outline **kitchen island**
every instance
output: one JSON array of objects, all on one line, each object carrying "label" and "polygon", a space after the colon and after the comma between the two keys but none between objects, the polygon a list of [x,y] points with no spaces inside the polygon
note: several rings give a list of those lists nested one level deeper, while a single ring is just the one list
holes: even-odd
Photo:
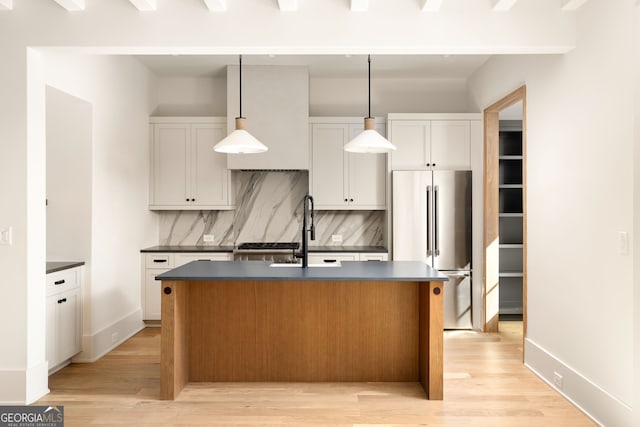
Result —
[{"label": "kitchen island", "polygon": [[443,399],[443,283],[448,278],[422,262],[346,262],[334,267],[270,266],[269,262],[251,261],[216,262],[195,261],[157,276],[162,283],[161,399],[175,399],[188,382],[271,382],[403,382],[420,381],[429,399]]}]

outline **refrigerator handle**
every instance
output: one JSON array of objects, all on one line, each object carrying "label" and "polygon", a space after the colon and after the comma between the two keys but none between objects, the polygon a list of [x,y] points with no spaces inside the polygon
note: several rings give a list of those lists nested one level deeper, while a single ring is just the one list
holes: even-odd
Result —
[{"label": "refrigerator handle", "polygon": [[431,225],[431,211],[430,207],[431,201],[431,186],[427,186],[426,189],[426,238],[427,248],[426,257],[432,257],[431,240],[431,234],[430,232],[431,228],[430,223]]},{"label": "refrigerator handle", "polygon": [[433,211],[434,219],[434,242],[435,256],[440,256],[439,243],[439,222],[438,203],[439,201],[438,186],[434,186],[434,207]]}]

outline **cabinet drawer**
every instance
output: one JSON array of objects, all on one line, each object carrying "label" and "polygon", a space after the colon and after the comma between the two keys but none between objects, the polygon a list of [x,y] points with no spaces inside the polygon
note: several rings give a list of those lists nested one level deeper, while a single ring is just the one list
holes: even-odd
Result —
[{"label": "cabinet drawer", "polygon": [[388,254],[386,253],[360,253],[360,261],[387,261],[388,259]]},{"label": "cabinet drawer", "polygon": [[52,295],[72,289],[73,289],[79,286],[80,280],[81,267],[74,268],[51,273],[46,276],[46,290],[47,296]]},{"label": "cabinet drawer", "polygon": [[185,253],[175,254],[174,259],[174,266],[179,267],[193,261],[203,260],[214,261],[228,261],[233,259],[233,253],[226,253]]},{"label": "cabinet drawer", "polygon": [[172,254],[164,253],[159,254],[147,254],[145,260],[145,267],[152,269],[162,269],[173,268],[173,261]]},{"label": "cabinet drawer", "polygon": [[331,263],[341,261],[359,261],[359,253],[316,253],[314,254],[309,254],[309,264],[327,263]]}]

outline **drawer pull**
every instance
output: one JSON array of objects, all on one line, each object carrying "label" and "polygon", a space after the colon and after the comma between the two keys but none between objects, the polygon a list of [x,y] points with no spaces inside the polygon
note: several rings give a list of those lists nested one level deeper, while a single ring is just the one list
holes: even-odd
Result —
[{"label": "drawer pull", "polygon": [[54,285],[60,285],[65,283],[65,282],[64,278],[63,280],[59,280],[54,282]]},{"label": "drawer pull", "polygon": [[165,263],[168,261],[165,259],[154,259],[153,262],[156,263]]},{"label": "drawer pull", "polygon": [[326,263],[335,263],[338,261],[335,259],[324,259],[323,262]]},{"label": "drawer pull", "polygon": [[57,301],[59,305],[60,304],[66,302],[67,300],[68,299],[65,298],[61,299]]}]

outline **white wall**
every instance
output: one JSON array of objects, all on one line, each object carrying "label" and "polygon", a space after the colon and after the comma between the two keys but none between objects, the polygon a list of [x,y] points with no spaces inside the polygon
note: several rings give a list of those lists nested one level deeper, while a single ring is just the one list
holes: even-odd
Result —
[{"label": "white wall", "polygon": [[154,77],[152,85],[152,115],[161,116],[226,116],[227,102],[227,87],[226,78],[204,77]]},{"label": "white wall", "polygon": [[577,49],[561,57],[493,58],[471,77],[469,85],[474,106],[484,108],[525,82],[527,86],[527,125],[528,283],[528,326],[525,358],[527,364],[550,382],[555,371],[564,376],[564,393],[605,425],[630,425],[630,409],[633,399],[634,350],[633,345],[633,248],[629,255],[618,254],[618,231],[627,231],[633,242],[634,220],[633,103],[631,59],[629,55],[632,37],[632,1],[608,2],[591,0],[578,13]]},{"label": "white wall", "polygon": [[94,112],[92,170],[91,246],[90,285],[85,287],[84,304],[84,332],[82,360],[94,360],[113,346],[111,337],[114,332],[118,334],[118,342],[135,332],[142,326],[140,312],[140,248],[157,243],[157,216],[148,210],[148,179],[149,157],[148,133],[149,99],[149,75],[145,68],[134,59],[122,57],[46,53],[46,84],[92,103]]},{"label": "white wall", "polygon": [[[634,358],[635,363],[634,370],[634,388],[635,394],[633,403],[634,421],[634,425],[640,425],[640,249],[635,249],[634,254]],[[640,6],[637,1],[634,13],[634,28],[635,32],[633,37],[634,45],[632,56],[634,60],[633,72],[635,77],[634,83],[635,91],[635,104],[634,165],[640,165]],[[634,170],[634,235],[640,232],[640,167],[636,166]]]}]

